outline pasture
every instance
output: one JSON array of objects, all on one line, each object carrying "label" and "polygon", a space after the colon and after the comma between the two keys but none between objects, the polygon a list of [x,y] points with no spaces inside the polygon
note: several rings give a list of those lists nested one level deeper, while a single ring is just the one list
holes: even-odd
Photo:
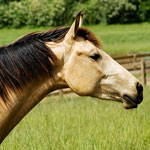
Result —
[{"label": "pasture", "polygon": [[[141,23],[141,24],[121,25],[113,25],[105,26],[97,25],[85,26],[88,28],[93,31],[98,38],[101,39],[101,40],[103,44],[103,48],[109,53],[113,55],[123,55],[128,53],[132,53],[149,52],[150,50],[150,41],[149,43],[150,35],[150,23]],[[46,28],[29,28],[25,27],[27,28],[15,29],[1,29],[0,32],[0,45],[8,44],[9,43],[15,40],[19,37],[28,33],[35,31],[45,31],[49,29],[48,27]]]},{"label": "pasture", "polygon": [[[120,103],[105,101],[101,101],[93,98],[85,97],[79,97],[69,96],[63,99],[56,97],[47,98],[35,107],[19,124],[4,141],[0,146],[0,150],[71,150],[145,150],[150,149],[150,111],[149,113],[150,107],[150,86],[144,86],[144,100],[142,104],[140,104],[138,109],[128,110],[123,109],[122,104]],[[100,26],[99,25],[87,26],[102,40],[104,49],[108,52],[114,55],[118,55],[135,52],[146,52],[150,51],[150,45],[149,41],[150,37],[150,24],[134,24],[132,25],[122,25]],[[4,29],[0,30],[0,45],[8,44],[20,36],[33,31],[43,31],[49,28],[38,28],[34,29],[26,28],[21,29]]]}]

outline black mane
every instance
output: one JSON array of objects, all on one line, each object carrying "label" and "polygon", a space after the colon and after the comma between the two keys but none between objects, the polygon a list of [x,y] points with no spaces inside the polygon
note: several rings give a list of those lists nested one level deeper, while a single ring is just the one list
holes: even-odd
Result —
[{"label": "black mane", "polygon": [[51,71],[53,67],[49,59],[53,62],[55,63],[57,59],[53,52],[45,45],[45,42],[52,41],[57,41],[63,38],[69,28],[58,28],[60,29],[55,29],[47,31],[48,32],[38,33],[31,33],[19,39],[15,42],[7,46],[4,46],[0,47],[0,95],[3,99],[4,101],[6,96],[8,96],[7,89],[18,90],[16,89],[20,88],[28,82],[43,74],[44,73],[50,73],[48,74],[52,76]]},{"label": "black mane", "polygon": [[[68,31],[70,27],[64,27],[62,28],[57,28],[50,30],[46,32],[38,33],[32,33],[28,34],[14,42],[6,46],[4,46],[0,47],[0,95],[4,101],[7,96],[8,98],[8,93],[7,89],[16,90],[23,87],[27,83],[31,81],[41,75],[45,73],[52,75],[52,72],[53,66],[51,62],[56,63],[57,59],[53,52],[46,46],[45,42],[56,41],[54,42],[62,40]],[[92,42],[97,46],[101,46],[96,38],[91,32],[86,29],[82,28],[80,28],[77,33],[78,36],[82,36],[85,40],[88,40]]]}]

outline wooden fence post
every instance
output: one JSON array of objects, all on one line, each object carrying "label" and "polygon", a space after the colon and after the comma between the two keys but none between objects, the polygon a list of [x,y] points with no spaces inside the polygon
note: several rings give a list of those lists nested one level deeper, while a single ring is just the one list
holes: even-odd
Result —
[{"label": "wooden fence post", "polygon": [[135,64],[137,60],[136,54],[134,54],[133,57],[134,69],[135,71],[136,69],[136,65]]},{"label": "wooden fence post", "polygon": [[143,60],[141,60],[141,70],[142,80],[142,84],[145,85],[146,85],[146,72],[145,61]]}]

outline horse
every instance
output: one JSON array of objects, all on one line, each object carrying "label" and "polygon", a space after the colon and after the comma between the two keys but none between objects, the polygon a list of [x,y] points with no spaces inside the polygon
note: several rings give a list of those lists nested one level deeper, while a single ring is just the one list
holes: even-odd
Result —
[{"label": "horse", "polygon": [[121,102],[126,109],[136,108],[143,100],[143,87],[139,81],[129,72],[102,50],[101,42],[96,37],[90,30],[82,27],[83,14],[79,12],[76,17],[74,23],[69,27],[60,27],[51,29],[45,32],[36,32],[30,33],[20,38],[16,41],[8,45],[0,47],[0,144],[10,132],[29,111],[35,106],[48,94],[53,91],[64,88],[69,88],[77,94],[81,96],[90,96],[105,100],[111,100]]}]

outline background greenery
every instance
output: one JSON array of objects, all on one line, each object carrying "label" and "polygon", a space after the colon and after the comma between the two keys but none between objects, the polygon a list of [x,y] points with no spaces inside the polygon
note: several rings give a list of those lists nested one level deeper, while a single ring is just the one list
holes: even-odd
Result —
[{"label": "background greenery", "polygon": [[31,26],[35,27],[44,26],[58,26],[71,23],[78,12],[82,10],[84,13],[84,24],[88,25],[89,24],[97,24],[101,23],[102,24],[125,23],[146,22],[150,21],[150,0],[0,0],[0,28],[9,27],[14,27],[16,28],[24,26]]}]

